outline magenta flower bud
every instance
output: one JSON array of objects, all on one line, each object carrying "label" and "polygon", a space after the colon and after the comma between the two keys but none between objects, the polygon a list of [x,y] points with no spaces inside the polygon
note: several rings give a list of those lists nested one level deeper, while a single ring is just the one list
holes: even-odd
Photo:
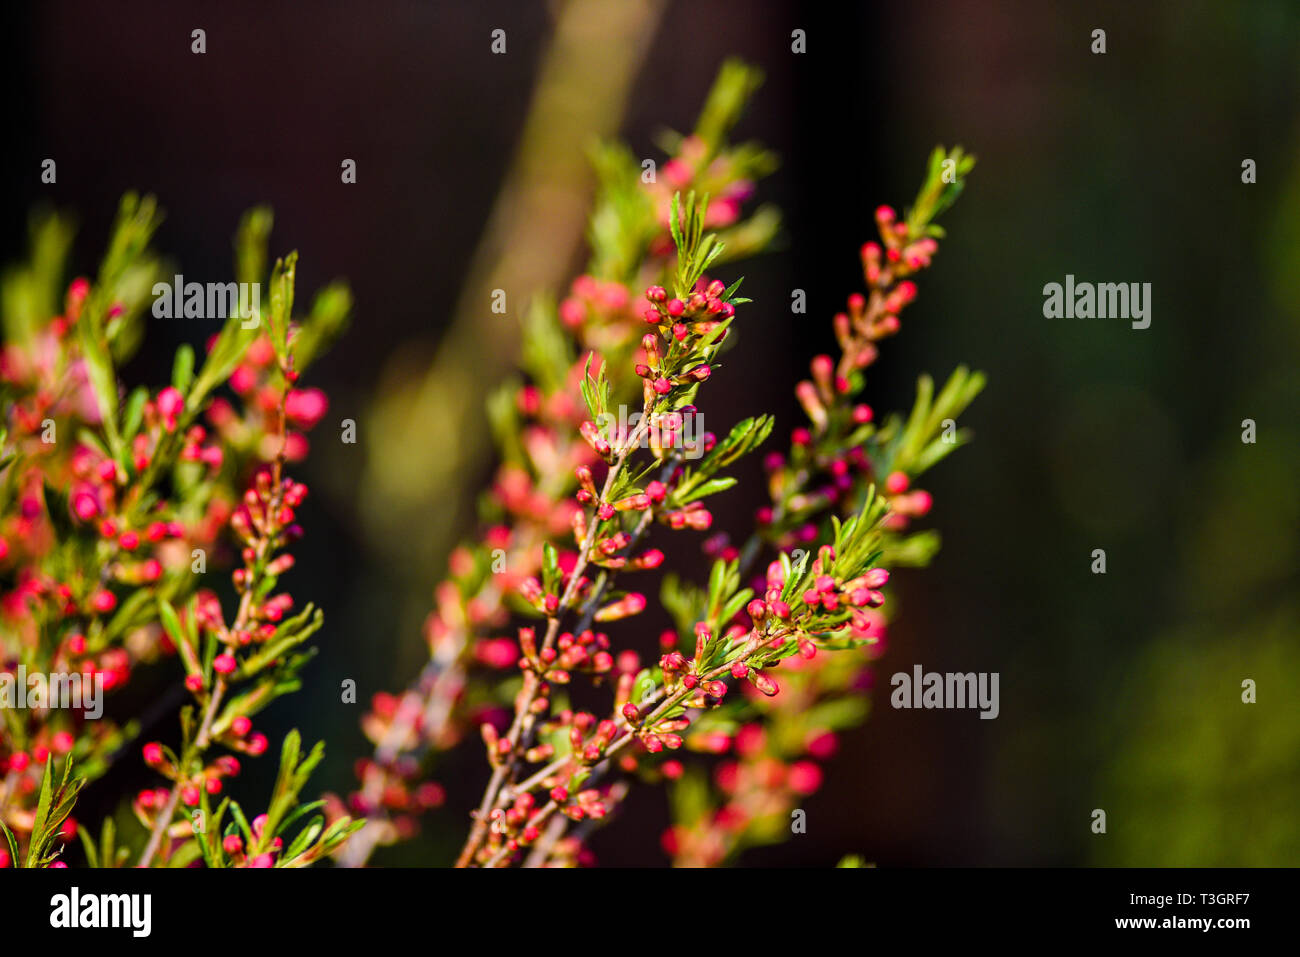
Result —
[{"label": "magenta flower bud", "polygon": [[649,287],[645,294],[648,301],[662,303],[667,299],[666,290],[660,286],[655,285]]},{"label": "magenta flower bud", "polygon": [[768,610],[766,605],[762,600],[755,599],[750,601],[747,607],[747,611],[752,620],[757,623],[763,621],[767,614]]},{"label": "magenta flower bud", "polygon": [[685,311],[685,303],[680,299],[674,298],[668,301],[666,308],[669,315],[675,318],[683,315]]},{"label": "magenta flower bud", "polygon": [[900,471],[896,471],[889,474],[885,482],[886,491],[892,494],[899,494],[906,491],[910,485],[910,481],[907,475]]},{"label": "magenta flower bud", "polygon": [[671,672],[684,670],[686,666],[686,661],[683,655],[676,650],[662,656],[659,663],[662,670],[666,672]]},{"label": "magenta flower bud", "polygon": [[745,678],[749,672],[748,666],[742,661],[737,660],[731,665],[730,672],[734,678],[741,679]]},{"label": "magenta flower bud", "polygon": [[667,378],[660,377],[654,381],[652,387],[654,392],[660,395],[667,395],[672,389],[672,385]]},{"label": "magenta flower bud", "polygon": [[756,689],[766,696],[773,697],[779,693],[779,686],[777,682],[762,672],[755,671],[750,673],[749,677]]},{"label": "magenta flower bud", "polygon": [[328,401],[322,390],[320,389],[290,390],[285,397],[285,415],[296,426],[303,429],[309,429],[316,425],[325,414],[328,408]]},{"label": "magenta flower bud", "polygon": [[159,412],[167,422],[169,431],[175,428],[176,420],[183,410],[184,404],[183,396],[176,388],[169,386],[159,392],[157,400],[157,405]]},{"label": "magenta flower bud", "polygon": [[73,510],[79,519],[87,521],[95,517],[99,512],[99,505],[95,496],[87,492],[82,492],[75,495],[73,499]]},{"label": "magenta flower bud", "polygon": [[889,571],[883,568],[873,568],[866,573],[863,577],[864,584],[869,588],[879,588],[886,584],[890,577]]},{"label": "magenta flower bud", "polygon": [[617,601],[605,606],[594,615],[594,620],[602,622],[618,620],[636,615],[642,612],[646,606],[646,599],[644,595],[637,593],[629,593]]}]

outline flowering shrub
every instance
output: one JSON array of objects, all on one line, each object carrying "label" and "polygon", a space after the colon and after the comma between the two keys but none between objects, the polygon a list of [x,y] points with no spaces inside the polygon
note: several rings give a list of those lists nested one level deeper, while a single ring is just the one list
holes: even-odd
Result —
[{"label": "flowering shrub", "polygon": [[[166,778],[170,786],[142,791],[130,805],[146,831],[119,840],[109,819],[96,840],[81,827],[89,863],[115,867],[137,856],[139,864],[301,866],[336,848],[352,825],[346,820],[309,822],[286,849],[286,828],[320,805],[296,804],[306,776],[320,759],[319,747],[301,762],[296,733],[283,744],[281,776],[267,814],[248,823],[238,805],[225,800],[210,814],[209,803],[247,757],[261,755],[269,745],[251,719],[277,697],[295,689],[323,614],[310,603],[299,609],[277,582],[294,564],[285,547],[302,534],[294,514],[308,491],[284,472],[307,453],[305,434],[326,412],[325,395],[300,384],[300,374],[346,318],[350,295],[338,284],[322,291],[305,319],[292,320],[296,253],[276,262],[270,273],[270,309],[227,317],[200,364],[189,344],[176,351],[170,385],[124,389],[117,373],[145,334],[143,312],[162,265],[147,247],[160,218],[153,199],[126,196],[97,279],[60,284],[71,232],[56,218],[37,226],[31,263],[5,277],[3,304],[5,342],[0,364],[4,417],[0,432],[0,690],[18,691],[24,701],[3,700],[0,742],[0,866],[58,866],[62,843],[79,830],[70,816],[78,789],[99,779],[140,731],[140,722],[105,717],[99,691],[118,692],[143,668],[170,668],[188,703],[180,710],[180,746],[146,742],[142,759]],[[244,218],[236,242],[239,283],[265,281],[270,214],[257,209]],[[237,557],[233,580],[238,607],[229,621],[207,579],[208,563],[224,564]]]},{"label": "flowering shrub", "polygon": [[[886,206],[876,212],[880,239],[861,249],[868,294],[854,295],[833,322],[841,356],[818,356],[796,392],[810,422],[792,431],[788,452],[767,455],[770,501],[740,544],[714,526],[707,500],[738,483],[730,466],[768,440],[775,421],[767,415],[741,421],[722,437],[685,428],[749,300],[709,272],[764,246],[775,228],[775,214],[764,209],[743,221],[741,205],[774,162],[757,146],[730,147],[724,139],[757,78],[743,65],[725,66],[693,136],[672,140],[674,153],[654,183],[642,183],[636,159],[617,146],[595,153],[601,187],[591,221],[592,262],[560,304],[534,303],[524,328],[526,382],[509,384],[490,404],[503,461],[483,506],[488,525],[480,541],[456,549],[425,630],[432,658],[417,682],[399,697],[378,695],[364,728],[377,745],[350,803],[370,823],[342,852],[344,863],[362,863],[374,844],[410,834],[418,812],[442,803],[443,791],[425,773],[425,756],[455,746],[477,720],[490,769],[459,865],[568,864],[586,860],[581,838],[616,808],[633,779],[671,782],[676,822],[663,843],[679,864],[719,864],[745,845],[777,838],[797,797],[817,789],[837,732],[865,716],[866,664],[883,648],[886,568],[926,562],[938,543],[932,533],[907,530],[931,505],[913,480],[964,440],[953,421],[980,390],[983,378],[959,368],[938,395],[923,377],[911,415],[881,422],[858,397],[880,340],[898,331],[900,312],[916,298],[913,275],[929,266],[943,232],[933,221],[957,196],[974,161],[959,150],[936,150],[916,205],[901,219]],[[650,603],[636,583],[665,562],[650,534],[709,531],[702,545],[715,560],[704,587],[665,573],[658,602],[677,625],[659,638],[658,658],[647,663],[624,637]],[[678,753],[734,754],[710,776]]]}]

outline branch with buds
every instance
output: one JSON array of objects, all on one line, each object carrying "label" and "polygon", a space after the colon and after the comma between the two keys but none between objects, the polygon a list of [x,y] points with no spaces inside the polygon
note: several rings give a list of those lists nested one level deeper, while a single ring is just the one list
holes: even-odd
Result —
[{"label": "branch with buds", "polygon": [[[707,499],[736,485],[732,465],[769,439],[775,420],[763,415],[737,423],[725,437],[687,434],[702,389],[724,372],[719,360],[739,322],[739,286],[708,277],[773,214],[737,221],[752,182],[726,182],[747,157],[756,176],[771,165],[758,147],[729,149],[699,134],[678,141],[679,154],[661,170],[669,185],[636,183],[635,162],[613,150],[596,154],[603,184],[592,219],[593,266],[557,308],[535,303],[524,329],[526,382],[504,389],[489,409],[504,460],[486,504],[494,523],[479,543],[456,550],[427,630],[433,656],[421,680],[400,698],[378,697],[366,727],[378,744],[352,807],[371,821],[340,859],[362,864],[375,844],[411,833],[413,812],[442,803],[441,787],[421,779],[421,756],[457,745],[477,718],[490,773],[458,862],[461,866],[560,865],[589,861],[582,839],[613,814],[634,779],[671,786],[676,821],[664,844],[680,863],[720,863],[748,845],[775,838],[771,822],[822,781],[817,762],[834,752],[834,734],[865,717],[866,666],[883,646],[888,567],[924,563],[938,545],[933,533],[907,529],[930,509],[929,494],[912,487],[915,478],[968,438],[951,424],[982,387],[982,377],[959,369],[937,397],[924,377],[911,415],[878,420],[860,397],[880,340],[899,331],[899,315],[916,299],[915,275],[930,265],[943,232],[933,219],[956,198],[974,162],[960,151],[936,151],[917,203],[902,220],[883,206],[877,215],[880,239],[862,248],[866,288],[833,323],[842,354],[816,357],[796,393],[809,422],[793,431],[788,452],[765,459],[769,499],[742,545],[714,526]],[[662,568],[665,553],[649,539],[670,531],[708,532],[703,549],[715,559],[708,585],[696,587],[667,572],[658,600],[678,626],[661,636],[660,657],[649,665],[611,633],[635,626],[651,603],[644,589],[623,579]],[[733,747],[740,760],[723,765],[716,792],[704,768]],[[587,684],[611,701],[604,714],[573,706],[592,697]],[[743,94],[720,97],[735,110],[756,84],[747,76]],[[629,417],[614,411],[635,392],[640,412]],[[722,116],[716,89],[704,116]],[[504,636],[511,617],[535,619]],[[703,753],[705,764],[683,762],[687,752]],[[726,198],[720,214],[704,193]],[[517,667],[517,683],[495,677]],[[502,714],[498,688],[511,688]]]},{"label": "branch with buds", "polygon": [[[194,831],[194,817],[172,821],[179,804],[194,812],[241,767],[233,753],[205,760],[212,743],[249,757],[268,749],[249,718],[297,683],[306,641],[322,622],[312,605],[295,614],[289,594],[271,592],[294,560],[282,547],[301,533],[294,516],[307,488],[283,476],[284,466],[307,455],[307,432],[326,412],[325,394],[300,385],[301,372],[342,326],[351,303],[345,286],[323,289],[305,317],[292,318],[296,253],[274,264],[268,311],[228,316],[200,362],[189,344],[176,351],[170,384],[158,390],[123,388],[116,373],[142,339],[148,294],[162,267],[147,245],[161,218],[153,198],[128,195],[96,280],[76,279],[59,295],[71,232],[57,216],[37,225],[32,262],[6,277],[0,381],[5,411],[0,441],[0,673],[43,674],[81,692],[78,700],[41,701],[24,708],[0,708],[0,820],[14,844],[0,853],[0,865],[56,866],[63,843],[82,831],[90,861],[113,867],[138,852],[142,864],[183,860],[183,838]],[[103,702],[87,688],[114,692],[171,658],[183,666],[166,707],[187,694],[194,701],[182,711],[182,744],[177,752],[156,741],[143,745],[144,760],[171,780],[168,790],[144,790],[132,804],[149,838],[120,847],[110,818],[97,845],[70,815],[75,788],[66,801],[45,804],[56,756],[77,787],[95,784],[138,731],[102,717]],[[236,278],[243,283],[265,283],[270,213],[259,208],[243,217],[236,241]],[[226,559],[226,530],[239,541],[240,567],[233,572],[239,610],[227,626],[216,595],[203,587],[209,559],[219,568]],[[59,844],[51,849],[44,806],[61,810]]]}]

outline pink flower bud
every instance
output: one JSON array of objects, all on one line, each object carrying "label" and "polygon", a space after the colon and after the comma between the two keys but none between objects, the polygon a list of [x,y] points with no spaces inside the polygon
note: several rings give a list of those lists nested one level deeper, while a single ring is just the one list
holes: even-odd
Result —
[{"label": "pink flower bud", "polygon": [[157,407],[159,412],[166,420],[168,431],[174,430],[177,419],[183,410],[184,404],[184,399],[182,395],[176,388],[169,386],[159,392],[157,400]]},{"label": "pink flower bud", "polygon": [[750,673],[749,677],[756,689],[766,696],[773,697],[779,693],[779,686],[777,682],[764,673],[755,671]]},{"label": "pink flower bud", "polygon": [[881,587],[887,583],[890,577],[889,571],[883,568],[873,568],[866,573],[863,577],[864,584],[869,588],[877,589]]},{"label": "pink flower bud", "polygon": [[302,429],[309,429],[316,425],[326,412],[328,407],[328,400],[321,390],[313,388],[304,390],[290,389],[285,397],[285,415],[294,425]]},{"label": "pink flower bud", "polygon": [[116,597],[113,593],[106,590],[100,590],[93,595],[90,603],[93,610],[100,614],[106,614],[111,612],[117,607],[117,601]]}]

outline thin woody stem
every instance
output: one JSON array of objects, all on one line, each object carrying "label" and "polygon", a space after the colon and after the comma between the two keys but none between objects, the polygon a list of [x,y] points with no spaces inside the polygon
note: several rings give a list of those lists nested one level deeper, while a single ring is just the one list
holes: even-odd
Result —
[{"label": "thin woody stem", "polygon": [[[683,686],[659,704],[640,724],[653,726],[671,709],[696,693],[696,689]],[[764,645],[783,635],[779,632],[731,662],[723,663],[701,677],[701,682],[713,680],[729,673],[735,660],[742,660],[762,650]],[[616,737],[606,750],[601,760],[605,763],[637,737],[634,733],[627,733]],[[528,823],[537,826],[546,822],[561,806],[553,798]],[[508,846],[503,846],[487,863],[485,867],[495,867],[512,852]],[[624,719],[621,730],[632,731]]]},{"label": "thin woody stem", "polygon": [[[502,786],[513,771],[518,758],[519,744],[525,730],[531,723],[531,707],[542,681],[530,670],[525,676],[524,686],[516,700],[514,719],[506,738],[509,748],[503,760],[495,768],[477,812],[474,825],[456,864],[458,868],[468,867],[486,835],[491,812],[496,807]],[[641,421],[626,439],[608,473],[576,562],[570,574],[568,583],[557,605],[555,614],[550,617],[542,648],[543,652],[552,648],[558,634],[561,621],[575,599],[579,582],[586,569],[601,524],[597,513],[601,504],[606,504],[631,452],[637,447],[649,427],[650,411],[647,407]]]},{"label": "thin woody stem", "polygon": [[[210,743],[211,730],[227,688],[225,676],[218,676],[209,699],[199,731],[177,766],[177,776],[163,809],[156,819],[138,866],[148,868],[160,849],[165,835],[171,824],[189,766],[206,751]],[[280,406],[281,447],[273,463],[272,494],[266,508],[266,515],[271,516],[278,512],[282,499],[282,468],[285,456],[284,398],[282,394]],[[253,611],[253,603],[257,582],[250,581],[242,595],[234,624],[224,635],[247,628]],[[272,543],[273,536],[263,534],[257,542],[253,559],[245,564],[245,568],[260,569]]]}]

